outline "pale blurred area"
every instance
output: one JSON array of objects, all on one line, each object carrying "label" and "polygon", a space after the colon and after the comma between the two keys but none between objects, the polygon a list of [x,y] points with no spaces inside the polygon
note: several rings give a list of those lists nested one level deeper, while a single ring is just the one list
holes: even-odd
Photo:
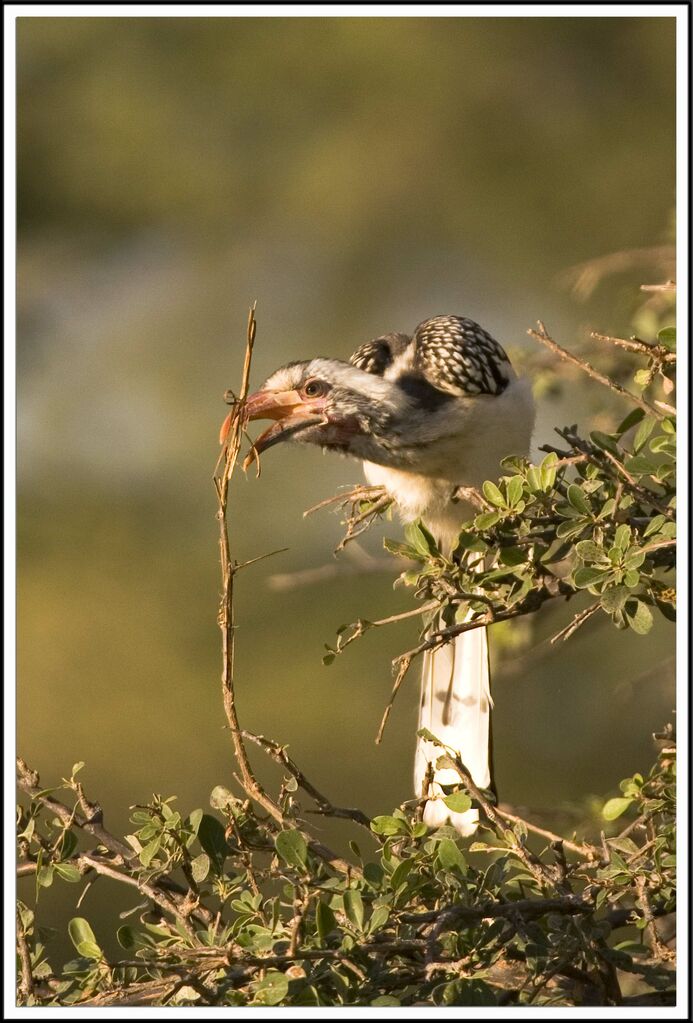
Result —
[{"label": "pale blurred area", "polygon": [[[83,759],[86,791],[103,804],[110,827],[127,830],[128,806],[157,792],[178,795],[181,812],[205,805],[215,784],[231,784],[234,767],[221,704],[216,503],[212,479],[225,389],[239,386],[248,306],[257,299],[258,334],[252,384],[288,360],[321,354],[347,357],[363,340],[443,312],[471,316],[492,332],[527,372],[544,360],[536,445],[552,440],[552,425],[610,423],[629,409],[577,377],[563,390],[546,387],[546,371],[563,373],[525,333],[541,317],[556,339],[599,360],[588,330],[632,334],[641,285],[667,279],[674,202],[674,21],[670,18],[30,18],[19,21],[18,83],[19,751],[50,785]],[[373,619],[411,606],[411,592],[391,586],[402,565],[360,574],[352,557],[344,574],[323,571],[314,582],[271,587],[271,577],[331,565],[340,519],[326,511],[304,519],[302,511],[362,476],[358,464],[287,446],[267,453],[260,478],[234,479],[231,502],[232,545],[238,561],[289,546],[290,550],[238,575],[237,684],[241,724],[286,744],[307,775],[336,802],[382,813],[410,796],[419,670],[415,667],[400,694],[382,746],[372,742],[391,687],[390,658],[416,641],[416,622],[370,634],[326,669],[320,659],[339,626],[361,616]],[[644,639],[596,619],[564,647],[547,642],[576,611],[565,604],[507,632],[494,644],[496,781],[502,800],[546,814],[582,804],[651,762],[651,732],[672,717],[673,629],[664,622]],[[575,295],[562,273],[597,256],[648,249]],[[394,521],[366,535],[360,560],[385,559],[380,538],[400,530]],[[88,914],[117,895],[97,885],[81,909]],[[74,889],[42,892],[48,906],[74,905]],[[326,823],[323,833],[338,844],[346,830]],[[255,756],[262,777],[277,776]]]}]

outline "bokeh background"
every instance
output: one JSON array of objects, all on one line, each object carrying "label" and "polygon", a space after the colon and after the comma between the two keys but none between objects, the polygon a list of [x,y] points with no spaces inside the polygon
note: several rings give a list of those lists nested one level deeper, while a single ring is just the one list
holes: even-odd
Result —
[{"label": "bokeh background", "polygon": [[[19,751],[50,785],[83,760],[86,791],[103,804],[109,826],[128,831],[129,806],[155,793],[176,794],[182,811],[205,805],[215,784],[232,784],[233,764],[221,706],[217,524],[212,479],[225,388],[239,386],[248,304],[257,299],[258,336],[253,384],[286,360],[324,353],[346,358],[360,342],[388,330],[408,331],[429,315],[458,312],[481,321],[536,381],[539,406],[536,445],[552,440],[552,425],[606,426],[624,413],[606,390],[564,372],[525,333],[541,317],[558,340],[600,362],[608,356],[587,340],[590,328],[622,334],[663,325],[669,310],[644,300],[638,285],[672,277],[674,185],[674,20],[665,18],[25,18],[18,21],[18,437]],[[369,635],[326,669],[320,660],[337,627],[361,615],[372,619],[410,606],[410,593],[391,587],[401,567],[381,551],[382,533],[397,534],[396,522],[372,531],[356,554],[335,563],[331,551],[341,534],[338,517],[325,511],[304,520],[301,511],[361,477],[358,464],[287,446],[268,453],[260,480],[237,478],[232,493],[232,545],[239,560],[289,546],[290,550],[239,575],[237,683],[241,723],[285,743],[307,774],[337,802],[383,813],[410,795],[418,684],[414,671],[402,691],[382,747],[372,742],[391,685],[389,660],[415,638],[415,623]],[[644,639],[595,620],[563,648],[546,641],[575,611],[571,605],[494,635],[496,781],[503,800],[555,820],[614,790],[619,779],[650,764],[652,730],[672,718],[674,634],[665,622]],[[105,945],[107,920],[130,903],[101,880],[82,904]],[[64,935],[76,890],[63,884],[42,893],[42,919]],[[343,844],[347,832],[325,822],[325,838]],[[270,781],[274,770],[256,758],[260,775]]]}]

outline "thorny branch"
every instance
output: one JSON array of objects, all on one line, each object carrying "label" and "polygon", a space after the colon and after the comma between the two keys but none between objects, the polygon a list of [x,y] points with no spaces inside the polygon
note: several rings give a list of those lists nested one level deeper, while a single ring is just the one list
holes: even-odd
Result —
[{"label": "thorny branch", "polygon": [[561,346],[548,334],[542,321],[538,321],[539,330],[529,329],[527,333],[543,344],[562,359],[580,368],[593,379],[630,401],[645,412],[660,419],[664,418],[662,411],[645,400],[629,391],[597,370],[587,362],[579,358]]},{"label": "thorny branch", "polygon": [[317,812],[325,816],[330,816],[350,819],[370,830],[370,818],[359,809],[336,807],[310,782],[288,754],[286,747],[282,746],[278,743],[263,736],[243,730],[243,737],[259,745],[270,757],[287,770],[305,792],[315,800],[318,808]]}]

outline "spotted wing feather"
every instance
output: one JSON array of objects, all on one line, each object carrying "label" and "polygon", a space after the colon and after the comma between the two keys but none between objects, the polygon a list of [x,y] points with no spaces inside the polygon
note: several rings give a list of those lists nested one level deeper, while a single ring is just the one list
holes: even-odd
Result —
[{"label": "spotted wing feather", "polygon": [[414,334],[414,366],[429,382],[438,389],[460,397],[479,394],[497,395],[502,393],[510,381],[512,374],[509,360],[502,346],[486,331],[471,319],[455,316],[438,316],[425,321],[418,326]]},{"label": "spotted wing feather", "polygon": [[361,345],[350,358],[349,362],[358,368],[372,374],[382,376],[397,356],[403,352],[411,342],[411,338],[407,335],[399,333],[391,333],[374,339]]}]

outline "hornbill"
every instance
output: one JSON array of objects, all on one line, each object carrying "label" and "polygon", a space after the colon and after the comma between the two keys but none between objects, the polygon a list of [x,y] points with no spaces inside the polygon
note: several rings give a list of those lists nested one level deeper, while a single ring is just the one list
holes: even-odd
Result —
[{"label": "hornbill", "polygon": [[[412,334],[389,333],[359,346],[348,362],[322,357],[289,363],[276,371],[246,400],[245,418],[276,420],[255,442],[251,456],[286,440],[317,445],[362,460],[367,481],[382,486],[394,500],[404,522],[421,519],[446,554],[453,552],[461,523],[475,515],[475,509],[457,493],[464,487],[476,487],[500,474],[500,459],[510,454],[528,455],[535,411],[528,382],[517,378],[501,345],[470,318],[439,315],[422,322]],[[424,660],[419,725],[458,752],[477,786],[491,789],[489,664],[486,629],[482,627],[460,634],[454,641],[426,653]],[[442,800],[443,788],[458,780],[454,769],[434,769],[440,748],[420,736],[415,757],[415,794],[425,801],[423,820],[432,827],[449,821],[463,835],[474,833],[478,820],[478,811],[451,812]]]}]

